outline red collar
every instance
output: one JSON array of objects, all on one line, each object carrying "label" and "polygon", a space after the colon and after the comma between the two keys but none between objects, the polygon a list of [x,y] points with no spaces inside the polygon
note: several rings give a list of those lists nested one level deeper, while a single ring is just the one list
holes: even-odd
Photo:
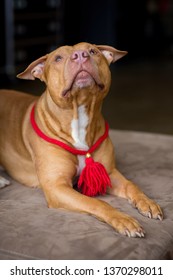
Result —
[{"label": "red collar", "polygon": [[109,132],[109,126],[107,122],[105,122],[105,131],[104,133],[87,151],[74,148],[69,145],[68,145],[63,142],[49,137],[42,132],[38,126],[35,120],[35,103],[34,106],[32,108],[30,116],[30,120],[32,127],[38,136],[46,141],[50,143],[58,146],[66,150],[75,155],[81,155],[92,154],[101,144],[108,136]]}]

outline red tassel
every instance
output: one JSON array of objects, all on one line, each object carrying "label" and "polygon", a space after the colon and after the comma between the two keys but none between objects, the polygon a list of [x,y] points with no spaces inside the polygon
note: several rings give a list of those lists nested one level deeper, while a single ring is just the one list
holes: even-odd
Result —
[{"label": "red tassel", "polygon": [[81,188],[84,195],[91,196],[95,196],[100,194],[103,195],[107,192],[106,191],[107,187],[111,187],[111,182],[106,170],[104,166],[100,163],[93,160],[90,154],[87,154],[86,157],[86,165],[81,174],[78,183],[78,188]]}]

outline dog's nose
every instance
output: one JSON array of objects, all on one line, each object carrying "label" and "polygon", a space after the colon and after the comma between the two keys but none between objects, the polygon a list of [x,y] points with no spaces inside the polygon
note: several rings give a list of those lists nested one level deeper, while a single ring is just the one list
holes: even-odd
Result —
[{"label": "dog's nose", "polygon": [[89,53],[87,51],[79,50],[80,51],[76,51],[71,55],[71,59],[76,62],[79,63],[83,63],[89,59]]}]

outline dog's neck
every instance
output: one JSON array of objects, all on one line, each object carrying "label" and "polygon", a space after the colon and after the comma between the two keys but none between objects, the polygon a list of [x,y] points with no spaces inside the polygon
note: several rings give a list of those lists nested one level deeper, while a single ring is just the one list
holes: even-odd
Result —
[{"label": "dog's neck", "polygon": [[94,95],[82,104],[78,104],[77,98],[73,98],[70,108],[62,108],[55,103],[50,96],[50,95],[45,92],[39,100],[39,104],[36,117],[39,125],[44,128],[44,132],[51,137],[59,139],[70,143],[74,146],[79,149],[87,150],[97,139],[104,131],[104,120],[101,113],[102,102],[97,100],[96,96]]}]

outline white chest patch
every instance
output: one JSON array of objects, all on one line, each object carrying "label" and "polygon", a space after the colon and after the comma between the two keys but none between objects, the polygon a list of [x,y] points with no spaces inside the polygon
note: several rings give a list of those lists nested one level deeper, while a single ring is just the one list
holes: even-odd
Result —
[{"label": "white chest patch", "polygon": [[[75,141],[74,146],[78,149],[84,150],[88,150],[89,148],[86,142],[86,130],[89,120],[89,118],[87,114],[86,115],[85,107],[86,106],[82,105],[78,107],[78,119],[73,119],[71,123],[71,131],[72,137],[74,140]],[[85,156],[78,156],[79,166],[78,164],[77,175],[79,175],[80,174],[85,165]]]}]

